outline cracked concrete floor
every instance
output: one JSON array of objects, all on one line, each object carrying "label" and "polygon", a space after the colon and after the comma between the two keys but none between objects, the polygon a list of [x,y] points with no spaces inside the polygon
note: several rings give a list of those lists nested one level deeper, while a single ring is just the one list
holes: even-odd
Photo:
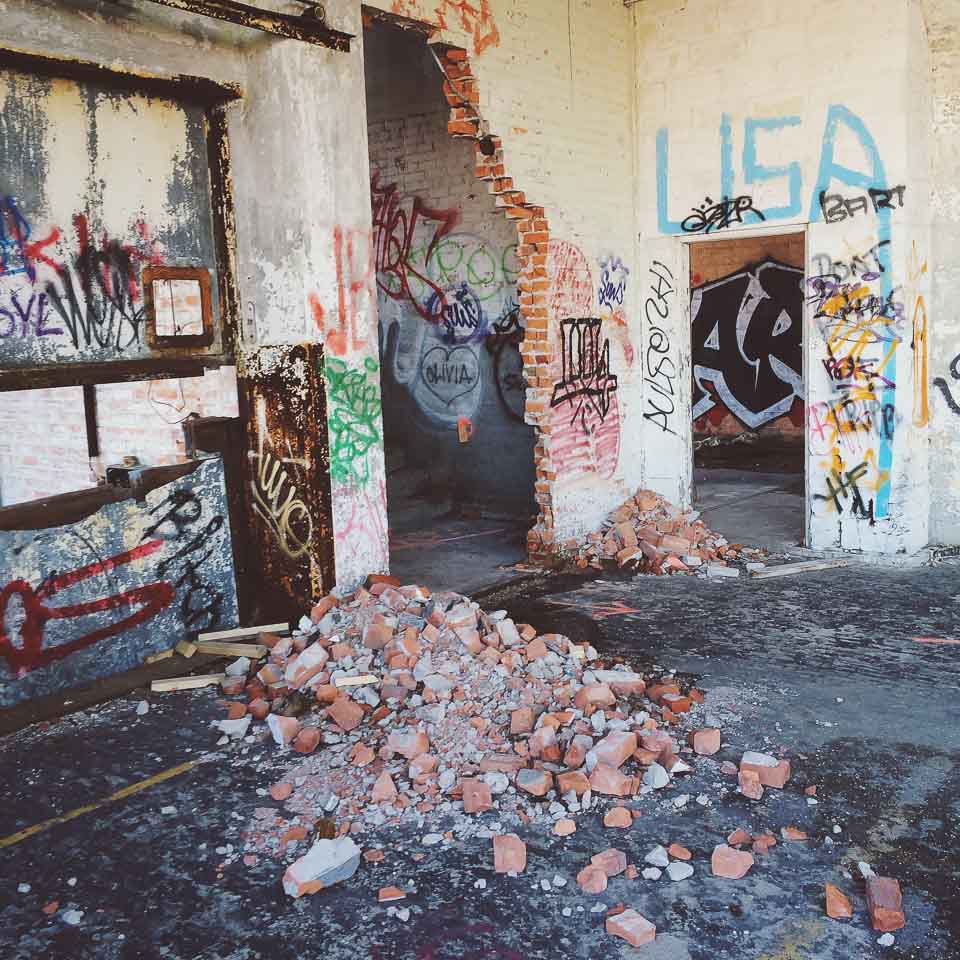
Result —
[{"label": "cracked concrete floor", "polygon": [[[0,943],[12,957],[215,958],[307,957],[438,960],[469,958],[643,957],[658,960],[917,958],[960,958],[958,815],[960,811],[960,645],[917,640],[956,640],[960,593],[957,566],[909,570],[846,568],[768,581],[707,581],[688,578],[548,578],[483,598],[485,609],[501,606],[544,631],[556,630],[648,669],[658,665],[691,677],[708,693],[706,709],[723,729],[725,746],[716,758],[737,760],[744,749],[787,749],[795,775],[784,791],[769,790],[758,804],[741,797],[713,763],[696,762],[696,772],[671,791],[637,799],[643,814],[628,832],[603,829],[600,814],[580,816],[578,833],[562,841],[540,827],[519,831],[528,844],[528,870],[517,879],[493,874],[489,840],[474,838],[425,848],[418,837],[389,830],[363,835],[363,846],[382,846],[387,855],[339,887],[293,902],[280,891],[281,863],[262,856],[254,866],[233,855],[255,807],[279,806],[259,793],[293,763],[273,746],[215,748],[209,720],[223,716],[211,691],[149,696],[150,713],[136,716],[137,695],[4,737],[0,744],[6,786],[0,837],[103,798],[126,786],[192,760],[203,761],[176,776],[4,847],[0,875]],[[582,894],[573,878],[594,852],[617,845],[637,864],[656,843],[680,842],[693,851],[695,875],[682,882],[615,879],[600,897]],[[755,832],[787,825],[804,828],[811,840],[775,846],[741,882],[710,877],[709,851],[738,825]],[[861,883],[846,875],[861,858],[902,883],[907,923],[891,947],[880,947],[867,922]],[[659,927],[657,942],[636,950],[605,935],[596,904],[634,906]],[[852,921],[829,921],[822,912],[822,888],[828,879],[849,893],[857,913]],[[413,882],[406,924],[391,916],[375,900],[380,886]],[[545,893],[538,881],[557,876],[568,882]],[[63,922],[66,908],[84,911],[77,927]],[[807,804],[803,786],[818,785],[817,806]],[[61,905],[55,917],[41,911],[52,899]],[[681,791],[692,799],[679,810],[673,801]]]}]

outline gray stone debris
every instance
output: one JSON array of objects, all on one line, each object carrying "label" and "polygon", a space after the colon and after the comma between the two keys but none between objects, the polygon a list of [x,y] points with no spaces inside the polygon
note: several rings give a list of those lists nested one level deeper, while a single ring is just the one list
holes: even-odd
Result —
[{"label": "gray stone debris", "polygon": [[348,879],[356,872],[360,862],[361,850],[350,837],[342,837],[333,840],[323,839],[317,840],[309,851],[290,866],[284,875],[283,884],[285,892],[292,896],[297,896],[299,885],[317,881],[327,887]]},{"label": "gray stone debris", "polygon": [[694,869],[692,865],[686,862],[680,861],[674,861],[669,864],[666,869],[668,875],[672,881],[677,882],[684,880],[690,877],[694,874]]},{"label": "gray stone debris", "polygon": [[670,782],[670,775],[663,766],[655,762],[650,765],[644,774],[643,779],[644,784],[655,789],[660,789],[667,786]]},{"label": "gray stone debris", "polygon": [[662,874],[662,870],[656,867],[647,867],[642,871],[642,875],[645,879],[652,880],[657,880],[661,878]]},{"label": "gray stone debris", "polygon": [[667,851],[662,845],[658,845],[651,850],[644,858],[645,862],[656,867],[667,867],[670,862],[669,856]]},{"label": "gray stone debris", "polygon": [[145,700],[141,700],[138,704],[136,710],[137,715],[142,716],[148,713],[150,706],[149,702]]}]

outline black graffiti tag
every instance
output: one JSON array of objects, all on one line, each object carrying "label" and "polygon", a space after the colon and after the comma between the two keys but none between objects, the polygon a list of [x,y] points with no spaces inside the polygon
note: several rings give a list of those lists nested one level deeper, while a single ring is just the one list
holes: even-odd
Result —
[{"label": "black graffiti tag", "polygon": [[605,419],[618,384],[618,378],[610,372],[610,353],[609,340],[600,341],[601,323],[600,318],[578,318],[561,320],[562,356],[562,379],[555,386],[551,400],[551,408],[567,402],[573,409],[571,424],[579,418],[584,432],[590,433],[587,423],[588,412],[592,411],[601,422]]},{"label": "black graffiti tag", "polygon": [[[692,300],[693,418],[697,419],[721,402],[748,427],[754,429],[771,420],[788,413],[796,398],[802,398],[802,351],[803,271],[771,260],[766,260],[754,266],[696,289]],[[706,380],[712,382],[712,390],[703,384]]]}]

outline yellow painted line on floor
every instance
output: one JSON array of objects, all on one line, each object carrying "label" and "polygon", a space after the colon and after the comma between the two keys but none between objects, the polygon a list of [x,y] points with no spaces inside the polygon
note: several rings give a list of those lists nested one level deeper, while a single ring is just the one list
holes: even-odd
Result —
[{"label": "yellow painted line on floor", "polygon": [[106,805],[133,795],[188,771],[196,766],[200,762],[195,760],[175,766],[150,777],[125,787],[106,797],[29,827],[6,837],[0,839],[0,849],[11,846],[60,824],[68,822]]}]

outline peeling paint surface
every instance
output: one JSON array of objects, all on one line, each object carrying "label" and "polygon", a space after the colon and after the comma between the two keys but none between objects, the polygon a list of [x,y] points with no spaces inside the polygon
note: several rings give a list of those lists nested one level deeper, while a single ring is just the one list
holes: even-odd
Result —
[{"label": "peeling paint surface", "polygon": [[[42,77],[9,69],[0,71],[0,315],[0,369],[57,363],[139,359],[148,356],[141,271],[148,265],[215,267],[215,257],[204,109],[145,94],[114,90],[102,83]],[[213,283],[213,314],[218,314],[217,289]]]},{"label": "peeling paint surface", "polygon": [[210,458],[188,475],[147,492],[144,503],[132,499],[108,504],[79,522],[40,530],[0,531],[0,708],[139,666],[146,655],[171,647],[193,632],[237,625],[237,603],[222,461]]}]

